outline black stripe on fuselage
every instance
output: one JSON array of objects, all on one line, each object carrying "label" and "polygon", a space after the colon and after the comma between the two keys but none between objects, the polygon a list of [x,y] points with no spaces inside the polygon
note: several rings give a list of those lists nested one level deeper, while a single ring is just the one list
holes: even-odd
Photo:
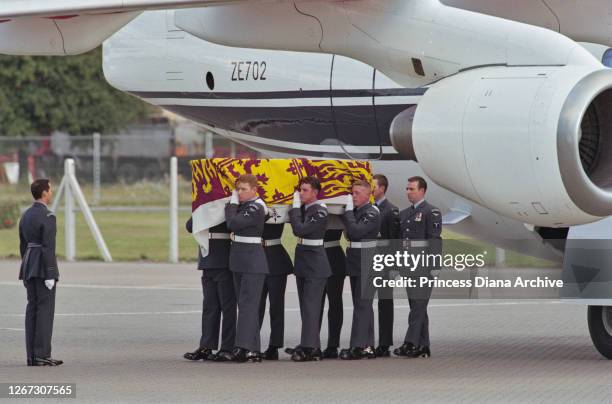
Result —
[{"label": "black stripe on fuselage", "polygon": [[327,106],[249,108],[251,107],[214,107],[171,105],[164,105],[163,108],[196,122],[269,140],[316,145],[336,145],[341,144],[359,146],[390,146],[389,129],[393,118],[412,105],[384,105],[376,106],[376,118],[373,114],[374,108],[370,106],[348,106],[336,107],[336,125],[343,130],[339,138],[334,125],[334,119],[331,113],[331,107]]},{"label": "black stripe on fuselage", "polygon": [[382,155],[364,154],[356,153],[351,156],[340,150],[336,152],[327,151],[323,152],[319,151],[312,151],[308,149],[309,145],[305,145],[301,148],[296,145],[296,147],[285,147],[260,143],[248,140],[240,139],[236,139],[235,141],[248,147],[255,149],[262,150],[296,156],[304,156],[321,158],[326,159],[364,159],[375,160],[392,161],[407,160],[398,153],[383,153]]},{"label": "black stripe on fuselage", "polygon": [[146,91],[130,91],[130,93],[138,97],[151,99],[160,98],[189,99],[283,99],[310,98],[337,98],[360,97],[377,97],[400,96],[419,96],[424,94],[428,88],[392,88],[390,89],[378,89],[374,90],[370,89],[332,90],[309,90],[287,91],[263,92],[194,92]]}]

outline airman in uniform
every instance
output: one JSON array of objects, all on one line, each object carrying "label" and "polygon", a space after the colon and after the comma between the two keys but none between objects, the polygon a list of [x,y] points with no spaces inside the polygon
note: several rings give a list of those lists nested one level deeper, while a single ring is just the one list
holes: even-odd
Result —
[{"label": "airman in uniform", "polygon": [[[425,249],[428,254],[441,254],[442,215],[439,209],[424,200],[427,189],[427,182],[421,177],[410,177],[406,189],[408,199],[412,205],[400,213],[401,237],[404,241],[404,246],[417,254]],[[403,345],[393,351],[395,355],[406,357],[430,357],[431,353],[430,349],[429,326],[427,307],[433,289],[427,285],[420,286],[419,277],[431,277],[430,270],[435,268],[422,267],[415,270],[411,277],[417,280],[417,287],[407,287],[410,310],[408,321],[408,328]]]},{"label": "airman in uniform", "polygon": [[[327,280],[323,301],[327,296],[328,306],[328,340],[326,349],[323,352],[323,359],[337,359],[343,320],[343,294],[344,282],[346,275],[346,257],[340,241],[343,230],[327,228],[324,238],[324,245],[328,260],[331,268],[332,274]],[[323,319],[324,303],[321,306],[321,323]],[[331,216],[330,221],[335,217]]]},{"label": "airman in uniform", "polygon": [[[199,347],[194,351],[183,354],[187,360],[207,360],[224,361],[229,359],[235,343],[236,327],[236,299],[232,274],[229,269],[230,239],[230,233],[225,223],[209,228],[209,253],[204,257],[198,247],[198,270],[202,271],[201,281],[203,294],[202,319],[201,325],[202,329]],[[186,224],[186,229],[190,234],[193,230],[193,222],[191,217]],[[221,348],[216,354],[212,351],[218,349],[220,328],[221,330]]]},{"label": "airman in uniform", "polygon": [[260,321],[259,307],[261,303],[266,276],[269,272],[267,261],[262,241],[262,237],[267,214],[267,208],[257,193],[257,178],[250,174],[243,174],[236,181],[236,186],[229,203],[225,209],[227,228],[233,232],[230,253],[229,267],[233,274],[234,284],[238,307],[238,313],[235,346],[230,359],[237,362],[261,362]]},{"label": "airman in uniform", "polygon": [[268,348],[263,354],[263,359],[268,360],[278,360],[278,349],[284,346],[285,293],[287,281],[287,276],[293,272],[293,264],[289,255],[284,247],[281,243],[281,239],[284,227],[284,223],[266,223],[264,227],[263,238],[263,242],[269,270],[269,274],[266,276],[260,309],[260,327],[263,323],[266,306],[266,299],[269,298],[270,304],[269,311],[271,331]]},{"label": "airman in uniform", "polygon": [[377,245],[376,241],[380,228],[380,213],[377,207],[369,203],[372,191],[371,186],[367,181],[357,180],[352,187],[352,195],[348,196],[344,215],[342,217],[345,227],[345,233],[349,242],[346,255],[346,273],[350,277],[351,291],[353,303],[353,314],[350,341],[350,348],[340,351],[340,359],[350,360],[367,358],[371,359],[376,357],[374,349],[374,328],[373,293],[370,289],[368,279],[362,279],[362,254],[368,254],[368,250],[373,252]]},{"label": "airman in uniform", "polygon": [[[399,224],[399,209],[386,198],[386,194],[389,184],[387,177],[381,174],[373,175],[374,182],[373,195],[375,200],[375,204],[380,211],[381,223],[379,235],[379,247],[388,247],[391,240],[399,238],[400,227]],[[388,288],[377,289],[378,297],[378,318],[379,344],[376,350],[377,357],[390,357],[389,347],[393,345],[394,302],[393,301],[393,290]],[[390,275],[389,268],[382,274],[385,279],[389,279]]]},{"label": "airman in uniform", "polygon": [[25,319],[27,366],[55,366],[62,365],[63,361],[51,358],[51,346],[54,316],[56,291],[59,278],[59,273],[55,251],[56,247],[56,216],[47,208],[53,197],[52,184],[46,179],[38,179],[31,184],[31,192],[35,201],[32,206],[25,211],[19,223],[20,251],[22,260],[19,277],[23,282],[27,292],[27,303]]},{"label": "airman in uniform", "polygon": [[300,344],[294,349],[290,351],[292,361],[303,362],[323,359],[320,347],[320,326],[321,308],[327,279],[331,274],[331,270],[324,246],[324,237],[328,221],[328,212],[326,206],[316,199],[321,189],[320,181],[313,177],[305,177],[300,180],[298,185],[299,191],[294,192],[293,207],[289,212],[290,221],[294,234],[298,239],[295,254],[295,272],[302,323]]}]

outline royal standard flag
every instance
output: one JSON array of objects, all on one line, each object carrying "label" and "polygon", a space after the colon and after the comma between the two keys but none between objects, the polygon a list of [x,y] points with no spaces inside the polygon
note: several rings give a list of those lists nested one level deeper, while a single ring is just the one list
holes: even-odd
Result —
[{"label": "royal standard flag", "polygon": [[290,159],[252,159],[212,158],[214,159],[191,160],[192,176],[192,202],[193,234],[200,245],[204,256],[208,255],[208,229],[225,221],[224,209],[229,200],[237,178],[243,174],[252,174],[256,176],[259,184],[258,193],[269,207],[269,223],[282,223],[288,221],[288,212],[291,206],[293,195],[300,179],[307,176],[317,177],[321,182],[322,189],[318,199],[325,202],[331,214],[342,214],[346,195],[350,193],[353,180],[360,179],[372,182],[371,163],[360,161],[326,160]]}]

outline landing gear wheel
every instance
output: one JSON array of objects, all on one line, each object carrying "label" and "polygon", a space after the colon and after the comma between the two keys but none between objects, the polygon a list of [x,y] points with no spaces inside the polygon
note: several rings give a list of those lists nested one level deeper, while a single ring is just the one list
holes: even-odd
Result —
[{"label": "landing gear wheel", "polygon": [[599,352],[608,359],[612,359],[612,306],[588,306],[588,324],[590,335],[594,345]]}]

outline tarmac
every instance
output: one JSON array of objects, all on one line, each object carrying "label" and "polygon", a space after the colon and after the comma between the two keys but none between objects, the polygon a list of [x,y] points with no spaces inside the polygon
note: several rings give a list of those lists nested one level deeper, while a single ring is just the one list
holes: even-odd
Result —
[{"label": "tarmac", "polygon": [[[199,340],[201,305],[200,273],[194,269],[194,264],[104,263],[90,262],[60,263],[61,279],[58,287],[52,356],[66,361],[61,367],[26,367],[24,332],[25,289],[17,279],[19,262],[0,260],[0,382],[49,382],[76,383],[76,402],[339,402],[612,402],[612,361],[605,360],[593,347],[587,330],[586,307],[564,303],[554,299],[432,299],[429,308],[432,357],[428,359],[389,358],[357,361],[325,360],[321,362],[293,363],[284,352],[279,361],[249,364],[190,362],[182,358],[183,353],[195,349]],[[286,297],[286,346],[296,346],[300,333],[299,309],[294,278],[290,276]],[[408,303],[405,299],[396,299],[394,341],[400,346],[407,326]],[[345,317],[341,345],[347,346],[350,330],[351,309],[350,292],[346,281],[344,295]],[[262,333],[263,350],[267,345],[269,330],[267,316]],[[324,320],[322,343],[326,342],[327,328]]]}]

